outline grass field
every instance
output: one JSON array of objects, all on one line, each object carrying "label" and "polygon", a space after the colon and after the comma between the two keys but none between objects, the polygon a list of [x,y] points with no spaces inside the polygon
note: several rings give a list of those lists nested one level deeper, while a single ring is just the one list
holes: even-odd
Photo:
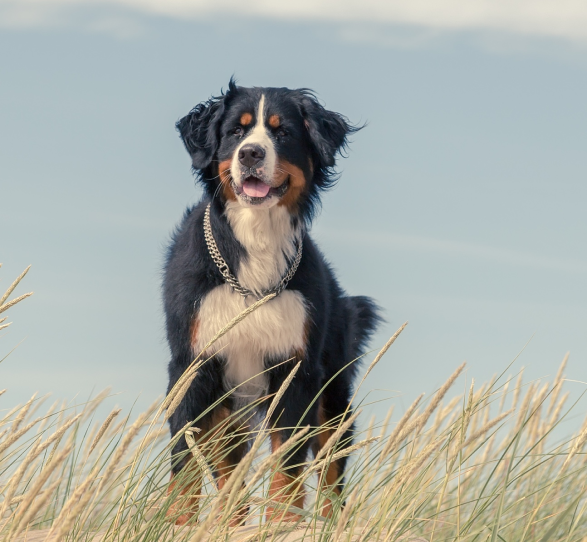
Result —
[{"label": "grass field", "polygon": [[[420,537],[427,541],[532,542],[587,540],[586,457],[582,451],[587,435],[587,424],[577,424],[575,433],[560,441],[562,430],[555,430],[574,408],[563,388],[565,359],[553,382],[524,382],[522,374],[497,377],[481,386],[471,382],[463,396],[453,394],[453,384],[464,369],[461,365],[428,401],[419,396],[400,418],[390,412],[385,420],[371,420],[350,447],[337,437],[345,430],[343,422],[331,428],[306,428],[271,455],[265,443],[271,430],[263,421],[241,437],[252,441],[251,450],[222,489],[218,489],[204,456],[225,454],[229,445],[221,429],[206,445],[199,443],[197,432],[177,435],[190,443],[194,466],[168,496],[170,445],[165,420],[187,390],[203,359],[197,359],[167,398],[155,402],[147,411],[135,416],[116,409],[103,419],[97,419],[96,411],[109,397],[108,389],[82,405],[72,407],[33,396],[27,403],[0,413],[1,540],[29,539],[81,541],[99,538],[107,541],[226,540],[277,540],[289,533],[287,540],[404,540]],[[273,473],[301,440],[326,429],[335,430],[320,456],[308,460],[303,477],[307,494],[304,511],[288,507],[302,517],[296,524],[263,521],[266,506],[289,507],[268,500],[266,490]],[[180,486],[199,476],[203,482],[199,516],[190,524],[177,528],[165,517],[173,501],[181,499]],[[346,486],[341,497],[329,493],[320,474],[329,463],[344,455],[350,455]],[[29,294],[9,299],[24,273],[0,299],[0,330],[7,325],[5,311]],[[250,509],[246,529],[231,527],[229,520],[247,505]],[[332,515],[320,516],[325,497],[333,499]],[[402,326],[371,363],[370,370],[400,334]],[[239,322],[235,318],[218,336]],[[271,410],[279,397],[269,397]],[[241,411],[237,420],[247,419],[248,413]]]}]

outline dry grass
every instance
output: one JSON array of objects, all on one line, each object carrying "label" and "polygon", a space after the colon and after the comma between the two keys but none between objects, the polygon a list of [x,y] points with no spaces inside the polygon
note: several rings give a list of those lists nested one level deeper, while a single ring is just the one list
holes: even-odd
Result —
[{"label": "dry grass", "polygon": [[[1,512],[0,537],[8,542],[24,535],[71,541],[91,540],[96,532],[102,541],[171,541],[224,540],[238,536],[240,540],[274,540],[289,532],[287,540],[403,540],[419,536],[427,541],[514,542],[578,541],[587,539],[586,498],[587,468],[583,447],[587,438],[587,421],[573,435],[561,441],[557,426],[569,414],[568,394],[563,393],[565,359],[553,383],[539,382],[524,383],[521,373],[517,378],[501,376],[478,388],[471,383],[465,394],[446,400],[463,367],[459,367],[427,403],[420,396],[396,423],[391,423],[391,414],[380,423],[372,421],[351,447],[339,440],[347,424],[339,423],[321,455],[308,461],[303,476],[308,494],[305,511],[294,509],[304,517],[295,525],[267,524],[262,520],[266,506],[287,506],[267,500],[267,489],[271,475],[302,440],[326,429],[318,427],[304,428],[272,455],[263,444],[271,430],[264,422],[252,433],[243,433],[242,438],[253,442],[251,451],[219,493],[204,457],[227,453],[226,435],[220,430],[212,443],[199,444],[197,431],[189,429],[175,438],[186,438],[193,451],[194,468],[182,475],[176,488],[168,495],[170,444],[165,422],[166,410],[173,408],[204,360],[197,359],[167,399],[158,402],[131,422],[128,414],[121,422],[119,410],[113,410],[105,420],[94,420],[97,406],[109,400],[107,392],[76,408],[54,405],[38,416],[45,399],[34,396],[26,404],[10,410],[0,421],[0,464]],[[180,528],[170,524],[165,517],[172,502],[180,497],[180,483],[188,484],[193,476],[201,477],[204,488],[198,521]],[[351,453],[344,493],[339,497],[328,493],[317,474],[330,462]],[[230,527],[228,520],[246,505],[251,509],[247,529]],[[325,519],[320,514],[325,497],[334,499],[333,515]],[[23,274],[2,298],[1,313],[18,299],[7,301]],[[235,414],[235,421],[247,419],[247,411]],[[239,323],[237,318],[222,331]],[[397,332],[383,350],[397,339]]]}]

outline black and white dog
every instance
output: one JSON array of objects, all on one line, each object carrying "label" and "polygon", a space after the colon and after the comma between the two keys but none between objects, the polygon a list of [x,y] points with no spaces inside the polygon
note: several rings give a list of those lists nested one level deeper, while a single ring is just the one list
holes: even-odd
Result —
[{"label": "black and white dog", "polygon": [[[205,193],[201,202],[188,210],[173,236],[167,255],[163,285],[167,335],[171,353],[169,368],[169,390],[219,329],[261,297],[274,290],[278,295],[252,313],[213,345],[204,355],[212,358],[202,366],[179,407],[169,419],[172,436],[196,419],[203,439],[236,410],[250,402],[275,393],[298,359],[302,365],[274,413],[272,444],[274,448],[290,437],[296,427],[318,426],[345,414],[352,394],[356,365],[351,362],[360,356],[378,320],[376,305],[367,297],[347,297],[307,232],[322,190],[333,185],[335,157],[345,147],[348,135],[356,130],[342,115],[326,110],[310,91],[281,88],[243,88],[231,81],[226,93],[200,104],[176,124]],[[276,474],[270,491],[282,501],[279,491],[297,475],[310,447],[315,452],[325,443],[327,435],[301,445],[289,459],[284,471]],[[221,486],[246,451],[245,445],[236,447],[218,464],[213,465]],[[326,482],[339,492],[343,479],[344,459],[332,464],[325,474]],[[230,390],[232,394],[214,409],[201,415]],[[187,465],[185,459],[173,464],[175,474]],[[173,451],[177,453],[187,450],[182,437]],[[193,513],[181,515],[177,523],[185,522]],[[295,502],[303,505],[303,494]]]}]

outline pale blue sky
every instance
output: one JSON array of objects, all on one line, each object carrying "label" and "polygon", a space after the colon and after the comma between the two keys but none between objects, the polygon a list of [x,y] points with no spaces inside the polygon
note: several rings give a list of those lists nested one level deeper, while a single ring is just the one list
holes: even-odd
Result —
[{"label": "pale blue sky", "polygon": [[[34,264],[20,291],[35,290],[35,295],[10,313],[15,324],[0,334],[0,356],[25,339],[1,366],[2,386],[10,389],[10,405],[37,390],[68,398],[111,384],[126,406],[140,393],[145,404],[165,390],[167,354],[163,331],[159,287],[164,245],[186,206],[200,198],[189,171],[189,160],[174,130],[174,122],[197,103],[220,91],[233,73],[241,85],[312,87],[327,106],[369,126],[354,136],[349,156],[339,164],[343,174],[337,188],[323,197],[323,211],[314,225],[314,234],[350,294],[371,294],[384,309],[387,321],[372,343],[375,349],[407,319],[410,325],[370,378],[366,387],[399,391],[407,404],[421,391],[431,392],[463,359],[469,362],[468,376],[480,381],[505,368],[529,339],[534,337],[512,370],[527,366],[531,378],[554,373],[566,351],[572,351],[567,376],[587,382],[587,257],[586,236],[587,48],[580,35],[523,34],[518,29],[408,25],[393,20],[375,23],[278,16],[150,14],[113,3],[109,8],[92,6],[35,17],[35,4],[30,2],[29,19],[5,19],[0,28],[0,182],[0,286],[2,290],[28,263]],[[0,13],[11,3],[1,0]]]}]

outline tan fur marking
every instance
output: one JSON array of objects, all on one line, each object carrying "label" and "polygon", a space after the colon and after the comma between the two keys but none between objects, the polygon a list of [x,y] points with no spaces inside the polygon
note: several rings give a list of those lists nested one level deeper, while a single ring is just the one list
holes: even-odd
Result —
[{"label": "tan fur marking", "polygon": [[252,114],[247,112],[247,113],[242,114],[241,119],[240,117],[240,122],[242,126],[247,126],[250,124],[251,124],[253,118]]},{"label": "tan fur marking", "polygon": [[[299,473],[298,471],[292,476],[276,470],[274,474],[269,487],[269,495],[270,499],[278,503],[282,503],[286,506],[294,506],[298,508],[303,508],[304,502],[304,497],[303,488],[297,480]],[[302,519],[300,515],[285,509],[267,507],[266,514],[267,521],[298,521]],[[280,432],[275,431],[271,435],[271,447],[273,453],[284,443]]]},{"label": "tan fur marking", "polygon": [[[197,439],[197,446],[217,473],[216,481],[220,489],[225,485],[236,465],[232,464],[227,458],[223,456],[222,448],[231,444],[227,441],[232,433],[246,431],[246,426],[235,424],[229,419],[231,413],[229,409],[221,405],[215,409],[207,423],[202,424],[201,431]],[[202,497],[201,492],[202,481],[200,468],[196,461],[192,458],[183,469],[181,473],[186,472],[188,476],[192,474],[193,478],[183,483],[179,495],[169,509],[166,515],[171,519],[175,518],[175,525],[184,525],[198,513],[199,501]],[[249,510],[243,509],[231,518],[231,526],[238,526],[244,519]],[[172,474],[168,494],[174,490],[177,484],[176,476]]]},{"label": "tan fur marking", "polygon": [[[166,517],[170,520],[174,521],[175,525],[184,525],[190,521],[197,513],[198,509],[198,502],[201,490],[201,479],[197,477],[191,482],[183,483],[179,494],[166,513]],[[176,477],[172,472],[171,477],[171,481],[167,491],[168,495],[175,491],[178,483]],[[190,468],[192,461],[185,468]]]},{"label": "tan fur marking", "polygon": [[280,119],[279,115],[275,114],[274,114],[269,117],[269,122],[268,120],[269,125],[273,128],[278,128],[280,125]]},{"label": "tan fur marking", "polygon": [[306,188],[306,179],[302,170],[298,167],[282,159],[278,164],[278,171],[282,172],[285,177],[282,182],[284,182],[289,176],[289,187],[285,195],[281,199],[278,204],[280,206],[286,206],[290,213],[294,214],[297,213],[298,207],[298,200],[300,196]]},{"label": "tan fur marking", "polygon": [[232,188],[231,183],[231,175],[230,171],[231,163],[232,158],[227,160],[225,160],[219,164],[219,178],[222,185],[222,191],[224,196],[226,200],[236,201],[236,196]]},{"label": "tan fur marking", "polygon": [[[340,489],[335,485],[341,474],[339,461],[333,461],[328,464],[326,469],[321,472],[321,481],[328,490],[333,491],[340,496]],[[330,420],[328,420],[323,407],[322,399],[320,399],[318,410],[318,422],[322,429],[317,436],[318,444],[318,449],[324,448],[323,447],[334,432],[334,429],[325,429],[324,426],[328,426]],[[322,515],[327,518],[332,512],[333,506],[331,500],[327,498],[324,502],[322,509]]]}]

